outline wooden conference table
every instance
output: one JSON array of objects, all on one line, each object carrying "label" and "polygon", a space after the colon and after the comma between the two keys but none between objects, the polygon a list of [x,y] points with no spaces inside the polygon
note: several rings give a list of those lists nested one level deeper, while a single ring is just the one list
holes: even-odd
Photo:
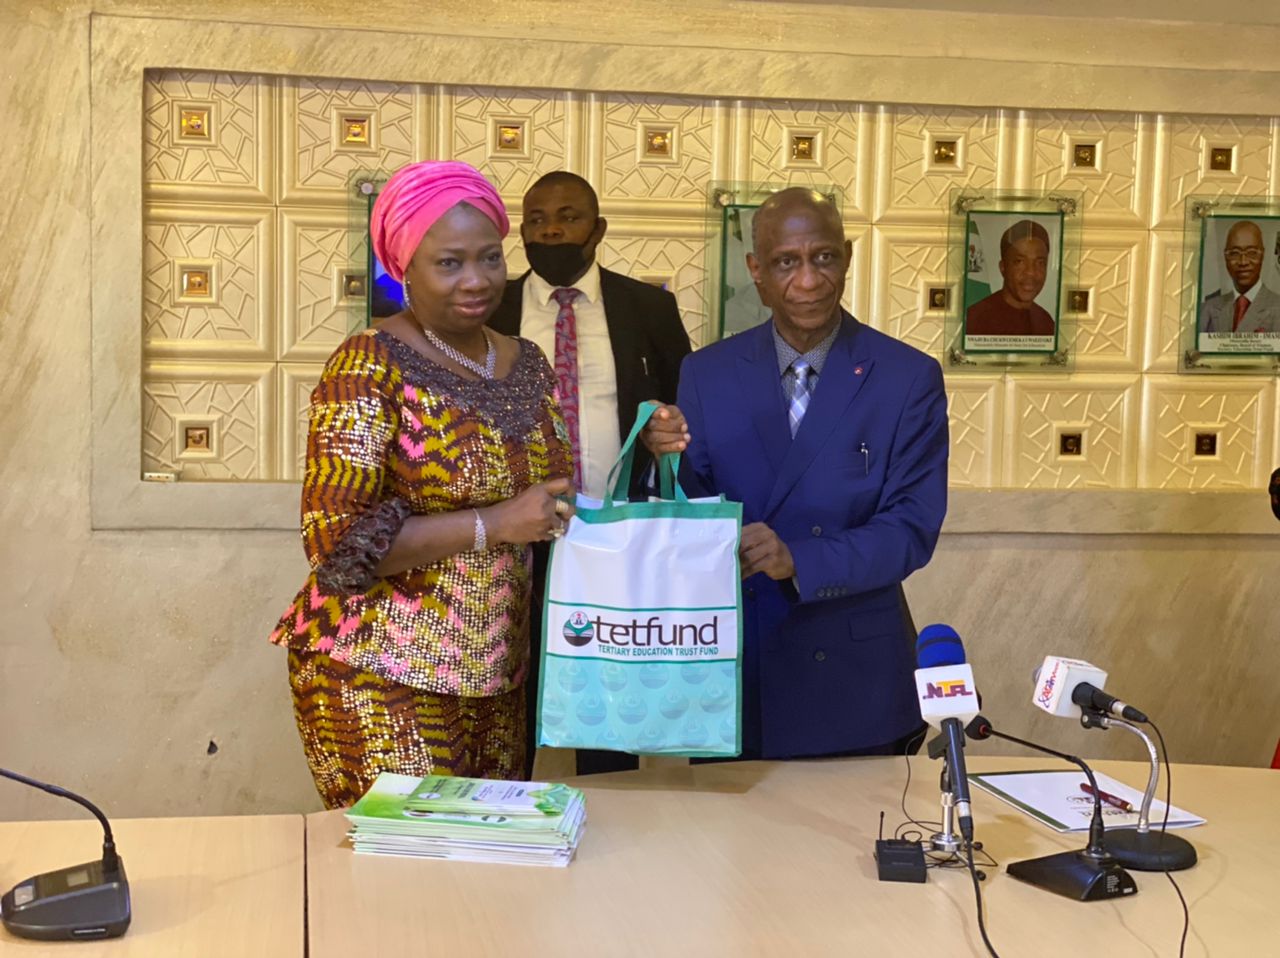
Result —
[{"label": "wooden conference table", "polygon": [[[927,884],[880,883],[872,856],[882,808],[889,831],[899,820],[906,763],[901,758],[795,763],[751,763],[656,769],[577,779],[588,792],[588,826],[576,859],[566,870],[357,856],[344,844],[341,812],[307,816],[309,953],[314,958],[363,954],[659,956],[985,956],[978,932],[972,883],[966,870],[930,870]],[[1208,825],[1181,832],[1196,844],[1201,862],[1176,876],[1193,910],[1187,955],[1244,958],[1280,955],[1280,825],[1280,773],[1264,769],[1174,766],[1175,804],[1208,818]],[[1163,874],[1135,873],[1139,894],[1116,902],[1078,903],[1023,884],[989,867],[984,887],[988,933],[1003,958],[1066,956],[1177,956],[1183,916],[1174,890]],[[973,811],[977,836],[1001,863],[1084,846],[1082,835],[1061,836],[977,789]],[[936,818],[939,764],[916,756],[907,807],[917,818]],[[1133,786],[1145,785],[1146,768],[1138,763],[1100,761],[1094,766]],[[1047,767],[1039,760],[972,758],[970,770]]]},{"label": "wooden conference table", "polygon": [[[968,872],[931,870],[927,884],[879,883],[872,854],[882,808],[890,830],[897,821],[906,764],[900,758],[784,764],[758,763],[653,769],[577,780],[588,792],[589,823],[577,860],[565,870],[357,856],[344,844],[345,820],[335,811],[303,816],[123,820],[113,823],[130,878],[135,920],[126,937],[108,942],[45,943],[16,940],[0,929],[0,954],[21,957],[205,956],[494,955],[697,955],[982,956]],[[1177,876],[1193,908],[1187,955],[1232,958],[1280,955],[1275,928],[1280,909],[1280,826],[1280,771],[1175,765],[1175,803],[1210,820],[1206,826],[1181,832],[1196,844],[1201,863]],[[1095,951],[1116,958],[1177,955],[1181,908],[1164,875],[1135,872],[1140,894],[1117,902],[1077,903],[1025,885],[989,867],[984,893],[989,934],[1003,958],[1069,956]],[[102,834],[94,821],[0,823],[0,886],[93,858]],[[1060,836],[982,792],[974,792],[977,835],[1001,864],[1083,845],[1081,836]],[[931,817],[937,808],[937,763],[913,757],[908,809],[918,817]],[[1097,762],[1097,768],[1138,787],[1145,782],[1145,767],[1133,762]],[[972,758],[971,770],[1044,767],[1040,761]]]},{"label": "wooden conference table", "polygon": [[[301,815],[141,819],[112,821],[112,827],[129,881],[133,914],[131,926],[123,937],[109,941],[43,942],[14,938],[0,927],[0,954],[7,958],[97,958],[192,958],[215,955],[230,958],[301,958],[305,952],[305,822]],[[35,874],[89,861],[101,854],[102,830],[97,820],[0,823],[0,892]]]}]

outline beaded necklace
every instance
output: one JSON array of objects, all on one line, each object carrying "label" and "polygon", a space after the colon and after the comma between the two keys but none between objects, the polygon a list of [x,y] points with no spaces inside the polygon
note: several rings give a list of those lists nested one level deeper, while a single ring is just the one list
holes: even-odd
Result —
[{"label": "beaded necklace", "polygon": [[405,287],[405,307],[413,321],[421,330],[432,345],[450,359],[483,379],[494,380],[496,369],[496,348],[486,329],[481,328],[487,344],[486,357],[483,365],[471,359],[458,350],[446,343],[433,332],[417,320],[410,299],[407,281]]}]

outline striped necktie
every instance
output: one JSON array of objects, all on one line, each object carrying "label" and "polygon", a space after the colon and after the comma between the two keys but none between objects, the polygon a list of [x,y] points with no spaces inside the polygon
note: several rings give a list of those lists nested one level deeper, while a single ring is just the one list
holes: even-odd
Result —
[{"label": "striped necktie", "polygon": [[812,371],[810,364],[803,359],[797,358],[788,369],[793,373],[795,378],[789,408],[789,421],[791,434],[793,438],[796,434],[805,415],[811,396],[810,375]]}]

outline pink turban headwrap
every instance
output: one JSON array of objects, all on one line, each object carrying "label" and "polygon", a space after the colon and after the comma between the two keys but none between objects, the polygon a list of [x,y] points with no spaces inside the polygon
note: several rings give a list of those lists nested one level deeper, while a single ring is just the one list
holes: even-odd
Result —
[{"label": "pink turban headwrap", "polygon": [[425,161],[404,166],[391,177],[376,198],[370,220],[370,235],[374,253],[389,275],[397,282],[403,282],[404,273],[422,239],[433,224],[458,203],[467,202],[493,222],[502,238],[509,233],[509,221],[502,201],[496,189],[479,171],[466,163],[454,161]]}]

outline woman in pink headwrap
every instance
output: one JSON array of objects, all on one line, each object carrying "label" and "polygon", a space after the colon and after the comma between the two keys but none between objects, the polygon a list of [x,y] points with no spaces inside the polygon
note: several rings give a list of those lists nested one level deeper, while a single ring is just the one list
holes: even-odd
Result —
[{"label": "woman in pink headwrap", "polygon": [[497,191],[480,173],[462,162],[423,162],[399,169],[378,195],[371,219],[371,242],[381,264],[405,288],[406,308],[374,328],[349,337],[332,355],[312,396],[302,507],[303,540],[313,571],[271,637],[287,647],[295,713],[308,763],[327,808],[352,804],[381,772],[519,778],[524,768],[525,680],[529,657],[530,543],[558,536],[572,513],[571,454],[554,394],[554,375],[534,344],[498,335],[484,325],[499,303],[507,277],[502,245],[509,223]]}]

